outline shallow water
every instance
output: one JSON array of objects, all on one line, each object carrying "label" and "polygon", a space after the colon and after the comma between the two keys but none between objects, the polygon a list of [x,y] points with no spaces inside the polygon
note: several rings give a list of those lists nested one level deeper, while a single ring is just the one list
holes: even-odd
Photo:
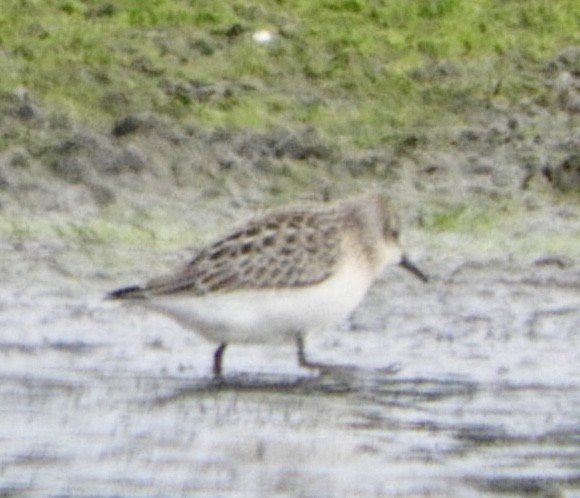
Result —
[{"label": "shallow water", "polygon": [[293,347],[231,347],[225,356],[226,385],[216,385],[209,377],[213,347],[162,316],[101,301],[102,292],[119,283],[86,267],[84,282],[72,278],[54,247],[25,247],[8,253],[2,271],[6,277],[0,293],[0,496],[415,496],[580,496],[580,269],[574,266],[517,264],[512,261],[450,262],[434,267],[432,283],[426,286],[395,269],[388,271],[347,325],[309,338],[306,349],[310,359],[337,366],[321,375],[298,369]]}]

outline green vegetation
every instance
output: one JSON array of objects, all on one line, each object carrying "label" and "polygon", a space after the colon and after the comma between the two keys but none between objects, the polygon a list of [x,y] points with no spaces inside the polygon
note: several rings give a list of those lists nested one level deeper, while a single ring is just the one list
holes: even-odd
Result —
[{"label": "green vegetation", "polygon": [[[0,92],[25,86],[48,107],[91,123],[109,125],[112,119],[147,109],[211,126],[267,127],[312,125],[336,142],[359,147],[402,140],[411,129],[460,118],[468,105],[490,98],[516,99],[544,93],[544,84],[528,74],[562,46],[580,43],[580,5],[577,0],[525,0],[415,0],[403,1],[323,0],[319,2],[276,0],[62,0],[3,0],[0,12]],[[275,35],[272,43],[259,45],[251,39],[253,31],[269,28]]]},{"label": "green vegetation", "polygon": [[[538,220],[532,221],[529,211],[521,202],[505,199],[499,202],[491,203],[461,204],[435,207],[431,205],[429,213],[421,222],[424,238],[421,243],[435,252],[441,251],[442,244],[448,252],[449,239],[440,236],[444,233],[451,234],[455,237],[452,250],[457,253],[476,255],[497,253],[498,254],[516,254],[534,257],[543,254],[565,254],[570,257],[580,257],[580,233],[577,228],[570,230],[564,230],[555,223],[546,231],[537,229]],[[558,200],[554,197],[554,202],[562,202],[563,206],[570,202],[574,202],[572,198]]]},{"label": "green vegetation", "polygon": [[[141,224],[133,220],[122,222],[116,219],[109,219],[102,217],[95,217],[81,221],[57,220],[39,216],[31,217],[0,216],[0,235],[9,235],[13,241],[61,239],[66,240],[80,247],[91,247],[96,250],[103,245],[112,245],[133,247],[146,246],[160,249],[170,247],[178,247],[199,244],[205,240],[204,236],[196,232],[193,226],[177,223],[169,224],[167,219],[157,220],[149,220]],[[156,229],[152,230],[149,225],[154,225]]]},{"label": "green vegetation", "polygon": [[509,232],[506,227],[521,225],[529,214],[527,209],[520,199],[505,198],[501,199],[481,199],[475,203],[470,202],[436,203],[429,206],[429,211],[424,215],[421,223],[422,227],[434,232],[444,232],[485,233],[495,230]]}]

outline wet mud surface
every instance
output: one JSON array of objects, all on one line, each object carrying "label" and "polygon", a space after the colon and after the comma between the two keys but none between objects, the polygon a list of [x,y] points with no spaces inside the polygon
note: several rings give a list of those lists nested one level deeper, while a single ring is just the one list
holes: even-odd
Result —
[{"label": "wet mud surface", "polygon": [[343,327],[308,337],[306,348],[310,359],[335,366],[319,374],[297,368],[294,347],[233,346],[226,357],[224,383],[218,384],[209,378],[213,346],[160,315],[101,301],[103,293],[116,284],[93,268],[82,281],[64,274],[66,256],[48,246],[21,246],[17,252],[7,245],[2,269],[8,280],[1,290],[0,329],[0,496],[512,496],[580,497],[580,267],[546,260],[533,263],[508,260],[430,263],[431,283],[425,286],[397,268],[388,270],[372,289],[364,303]]},{"label": "wet mud surface", "polygon": [[[562,104],[562,96],[577,96],[578,71],[557,61],[546,75],[554,90],[554,104],[526,101],[513,105],[487,103],[465,110],[465,122],[456,128],[419,131],[397,145],[361,151],[343,151],[310,131],[207,130],[180,126],[150,114],[122,118],[104,132],[73,124],[60,129],[39,113],[23,122],[27,101],[21,91],[0,100],[0,131],[6,136],[19,126],[25,128],[27,140],[0,151],[0,497],[147,497],[168,496],[431,497],[512,496],[580,498],[580,228],[578,154],[580,139],[576,107]],[[106,292],[168,270],[177,259],[156,246],[159,231],[172,240],[182,240],[173,232],[191,230],[199,241],[240,216],[277,202],[330,199],[354,193],[369,185],[393,196],[402,213],[405,241],[413,260],[432,277],[426,286],[399,269],[388,269],[349,320],[336,329],[307,337],[306,350],[309,360],[334,366],[320,373],[298,369],[294,346],[229,346],[225,358],[225,383],[215,384],[210,377],[213,346],[162,316],[102,300]]]}]

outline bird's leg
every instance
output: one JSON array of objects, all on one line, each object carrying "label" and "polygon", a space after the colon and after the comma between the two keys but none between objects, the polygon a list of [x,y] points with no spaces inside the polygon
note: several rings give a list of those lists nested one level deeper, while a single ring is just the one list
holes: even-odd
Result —
[{"label": "bird's leg", "polygon": [[298,362],[300,366],[307,366],[307,362],[305,357],[304,348],[304,343],[303,338],[300,334],[296,336],[296,341],[298,357]]},{"label": "bird's leg", "polygon": [[213,372],[214,378],[221,379],[222,375],[222,363],[223,355],[227,345],[227,343],[221,343],[214,353]]},{"label": "bird's leg", "polygon": [[318,369],[324,366],[323,365],[316,363],[308,361],[305,354],[304,347],[304,340],[301,334],[296,336],[296,340],[298,357],[298,362],[301,367]]}]

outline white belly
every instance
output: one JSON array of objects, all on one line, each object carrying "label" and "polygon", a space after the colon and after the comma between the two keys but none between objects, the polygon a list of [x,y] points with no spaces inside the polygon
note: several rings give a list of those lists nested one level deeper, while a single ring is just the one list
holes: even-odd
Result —
[{"label": "white belly", "polygon": [[143,303],[148,307],[162,312],[175,319],[186,328],[194,330],[213,342],[271,343],[292,341],[300,333],[304,333],[336,324],[345,319],[360,303],[373,280],[371,273],[356,261],[346,262],[336,274],[323,282],[312,286],[291,289],[246,291],[197,297],[184,295],[174,296],[155,297]]}]

